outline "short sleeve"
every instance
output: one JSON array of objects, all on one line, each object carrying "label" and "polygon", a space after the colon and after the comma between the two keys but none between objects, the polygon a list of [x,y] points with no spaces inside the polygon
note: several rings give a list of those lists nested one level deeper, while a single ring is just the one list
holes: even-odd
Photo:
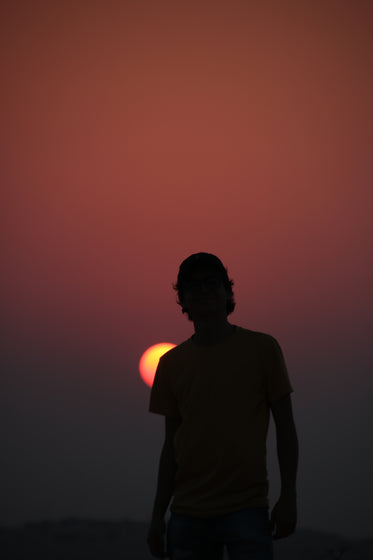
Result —
[{"label": "short sleeve", "polygon": [[149,411],[155,413],[167,416],[175,417],[180,416],[176,399],[172,390],[170,376],[172,369],[163,355],[160,359],[156,372],[151,392],[150,398]]},{"label": "short sleeve", "polygon": [[281,348],[276,339],[271,336],[268,336],[266,341],[264,358],[266,378],[266,390],[269,403],[271,403],[293,392],[293,389],[291,384]]}]

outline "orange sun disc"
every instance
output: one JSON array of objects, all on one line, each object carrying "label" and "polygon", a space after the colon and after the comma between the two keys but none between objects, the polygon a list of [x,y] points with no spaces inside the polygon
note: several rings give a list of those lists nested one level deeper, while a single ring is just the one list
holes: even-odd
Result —
[{"label": "orange sun disc", "polygon": [[143,354],[139,362],[139,369],[140,375],[143,380],[148,386],[152,387],[156,371],[160,357],[168,351],[177,345],[170,343],[158,343],[148,348]]}]

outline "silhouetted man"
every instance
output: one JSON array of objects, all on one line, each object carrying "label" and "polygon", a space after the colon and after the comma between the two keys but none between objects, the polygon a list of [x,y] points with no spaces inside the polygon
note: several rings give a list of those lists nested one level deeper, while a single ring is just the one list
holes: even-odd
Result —
[{"label": "silhouetted man", "polygon": [[[151,553],[157,557],[169,556],[173,560],[221,560],[226,546],[230,560],[269,560],[273,558],[272,538],[286,537],[295,531],[296,523],[296,478],[298,446],[290,396],[292,390],[280,347],[272,336],[230,324],[226,318],[235,308],[233,285],[224,266],[216,256],[206,253],[190,255],[180,266],[176,286],[179,303],[194,325],[194,335],[168,352],[160,359],[151,393],[150,411],[165,415],[165,439],[160,460],[157,489],[148,541]],[[281,494],[268,519],[268,485],[266,465],[266,441],[270,411],[276,426],[277,448],[281,478]],[[172,498],[171,515],[167,529],[167,553],[165,545],[166,527],[165,516]]]}]

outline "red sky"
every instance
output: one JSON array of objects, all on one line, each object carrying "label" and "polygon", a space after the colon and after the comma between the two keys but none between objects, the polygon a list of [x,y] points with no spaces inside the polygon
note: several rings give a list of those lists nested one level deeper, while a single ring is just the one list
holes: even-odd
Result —
[{"label": "red sky", "polygon": [[[46,465],[55,465],[69,441],[63,427],[72,410],[71,431],[82,425],[97,428],[105,440],[125,419],[123,448],[115,467],[119,481],[124,461],[132,474],[142,462],[155,461],[156,446],[147,448],[143,440],[162,437],[146,414],[148,391],[137,374],[137,361],[148,346],[163,341],[177,343],[191,334],[191,327],[176,305],[172,286],[181,260],[200,249],[218,254],[235,280],[237,307],[231,322],[275,335],[284,349],[295,389],[294,398],[305,440],[305,457],[326,454],[329,467],[320,475],[326,488],[333,478],[335,452],[344,457],[346,433],[354,442],[354,454],[370,466],[359,427],[372,419],[360,404],[371,387],[372,184],[373,12],[370,2],[78,2],[8,2],[1,8],[1,173],[3,317],[6,347],[5,368],[9,459],[22,463],[19,479],[31,478],[21,500],[25,518],[84,511],[84,499],[65,503],[57,491],[55,500],[36,505],[47,435],[39,431],[45,422],[57,427],[62,444],[51,453]],[[86,490],[98,515],[117,515],[120,508],[113,497],[92,498],[96,480]],[[326,435],[318,452],[314,446],[330,413],[338,450],[330,448]],[[41,454],[13,449],[14,437],[27,442],[32,430]],[[151,498],[140,497],[133,516],[146,518]],[[3,520],[22,519],[17,503],[0,512]],[[99,452],[94,447],[78,460],[82,470]],[[315,509],[304,509],[304,524],[317,526]],[[311,495],[313,488],[306,460],[302,482]],[[360,502],[360,489],[353,489],[350,507],[355,512]],[[142,449],[129,462],[125,451],[139,442]],[[355,469],[347,459],[343,476],[357,479]],[[67,470],[74,486],[80,483],[70,464]],[[77,435],[69,453],[75,457],[80,443]],[[55,479],[49,475],[47,488],[55,489]],[[153,470],[145,487],[152,492]],[[319,416],[317,427],[309,419]],[[116,420],[109,419],[114,406]]]}]

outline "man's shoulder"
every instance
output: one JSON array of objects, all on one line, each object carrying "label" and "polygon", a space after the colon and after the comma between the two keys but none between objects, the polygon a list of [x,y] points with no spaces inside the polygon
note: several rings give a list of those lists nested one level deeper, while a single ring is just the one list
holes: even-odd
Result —
[{"label": "man's shoulder", "polygon": [[276,340],[273,336],[267,333],[262,332],[253,330],[239,326],[237,326],[237,333],[242,339],[246,339],[247,341],[258,342],[270,343]]},{"label": "man's shoulder", "polygon": [[182,358],[185,354],[190,352],[191,346],[191,339],[189,338],[175,346],[162,355],[161,359],[163,362],[167,362],[177,360],[180,358]]}]

